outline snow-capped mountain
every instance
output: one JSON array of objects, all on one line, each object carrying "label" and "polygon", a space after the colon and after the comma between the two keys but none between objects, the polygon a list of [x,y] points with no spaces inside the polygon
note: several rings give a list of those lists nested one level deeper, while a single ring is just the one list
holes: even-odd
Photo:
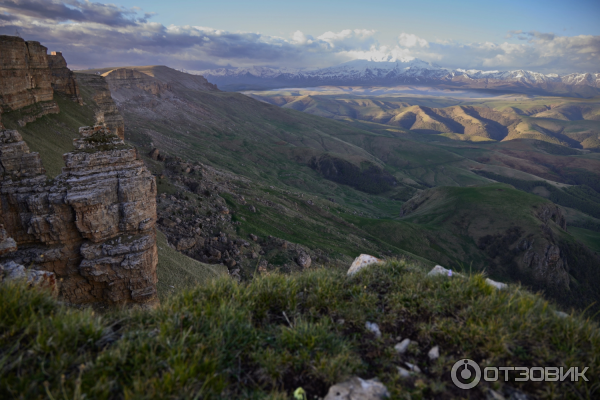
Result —
[{"label": "snow-capped mountain", "polygon": [[354,60],[335,66],[313,70],[304,70],[285,68],[257,67],[228,69],[224,68],[203,71],[199,71],[208,81],[221,87],[238,89],[248,86],[276,87],[334,85],[378,85],[387,86],[403,84],[423,84],[457,86],[471,88],[530,90],[580,96],[595,96],[600,94],[600,74],[587,73],[571,74],[561,76],[557,74],[544,74],[523,70],[501,71],[486,71],[470,69],[449,69],[417,59],[403,60],[393,61]]}]

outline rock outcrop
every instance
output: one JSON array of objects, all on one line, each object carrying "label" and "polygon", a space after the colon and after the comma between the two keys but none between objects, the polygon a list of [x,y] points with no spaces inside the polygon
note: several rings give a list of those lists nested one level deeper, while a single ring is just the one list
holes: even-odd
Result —
[{"label": "rock outcrop", "polygon": [[2,55],[0,59],[0,104],[5,111],[20,109],[35,103],[53,100],[53,93],[50,70],[48,66],[47,55],[47,49],[38,42],[26,41],[18,37],[1,35],[0,40],[0,51]]},{"label": "rock outcrop", "polygon": [[122,90],[140,89],[153,95],[158,95],[170,90],[170,85],[162,82],[153,77],[133,69],[123,68],[118,68],[102,74],[110,84],[114,88]]},{"label": "rock outcrop", "polygon": [[92,91],[92,98],[96,104],[95,113],[96,123],[104,126],[109,129],[120,138],[124,140],[124,120],[117,107],[113,99],[107,82],[103,76],[91,74],[77,73],[77,79],[83,85]]},{"label": "rock outcrop", "polygon": [[67,67],[66,62],[60,52],[54,52],[50,55],[47,54],[47,48],[35,41],[25,41],[20,37],[0,35],[0,113],[17,110],[21,110],[23,116],[18,122],[22,126],[39,118],[43,115],[60,112],[59,108],[54,99],[54,92],[60,92],[81,103],[78,86],[73,74]]},{"label": "rock outcrop", "polygon": [[13,252],[17,250],[17,245],[13,238],[8,237],[7,233],[2,224],[0,224],[0,256]]},{"label": "rock outcrop", "polygon": [[66,303],[95,305],[126,304],[152,305],[157,302],[156,287],[157,252],[155,231],[156,211],[156,184],[154,178],[138,158],[136,149],[126,144],[104,127],[97,126],[93,128],[80,128],[81,138],[74,141],[76,150],[64,155],[65,167],[62,174],[51,181],[47,180],[38,153],[31,153],[17,131],[0,131],[0,222],[7,232],[2,236],[13,238],[18,246],[17,250],[3,256],[2,263],[10,262],[30,266],[33,270],[53,272],[60,282],[59,295]]},{"label": "rock outcrop", "polygon": [[50,55],[47,56],[48,60],[48,65],[51,72],[51,85],[54,91],[62,93],[70,97],[72,101],[82,104],[83,102],[79,92],[79,88],[75,79],[75,74],[67,67],[67,63],[61,52],[52,51]]}]

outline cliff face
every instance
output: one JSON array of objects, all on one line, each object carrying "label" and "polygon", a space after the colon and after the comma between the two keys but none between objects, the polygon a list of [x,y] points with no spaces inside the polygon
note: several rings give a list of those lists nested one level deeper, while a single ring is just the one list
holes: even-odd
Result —
[{"label": "cliff face", "polygon": [[21,38],[9,36],[0,36],[0,75],[1,79],[0,90],[0,103],[5,111],[16,110],[40,102],[53,100],[53,92],[51,84],[50,72],[46,55],[47,49],[38,42],[26,42]]},{"label": "cliff face", "polygon": [[47,181],[38,153],[31,153],[17,131],[0,131],[0,224],[4,224],[3,238],[13,238],[18,248],[5,255],[0,261],[32,266],[34,270],[53,272],[59,281],[59,296],[70,304],[131,304],[152,305],[157,302],[156,287],[157,280],[156,269],[158,259],[155,236],[156,206],[156,186],[154,178],[137,157],[137,151],[102,126],[91,128],[80,128],[81,138],[74,141],[76,150],[64,155],[65,167],[62,174],[52,181]]},{"label": "cliff face", "polygon": [[81,73],[77,75],[77,79],[84,86],[91,90],[93,99],[96,104],[95,111],[96,123],[105,126],[120,138],[124,140],[124,120],[118,109],[113,99],[107,82],[104,77],[98,75]]},{"label": "cliff face", "polygon": [[[119,92],[130,90],[140,89],[153,95],[157,95],[165,93],[168,90],[170,90],[170,84],[164,83],[153,77],[133,69],[119,68],[103,74],[110,86],[119,90]],[[115,90],[111,90],[113,93]]]},{"label": "cliff face", "polygon": [[82,100],[79,92],[79,88],[75,79],[75,75],[71,70],[67,68],[67,63],[61,52],[53,52],[47,56],[49,66],[51,73],[51,85],[53,90],[64,94],[70,97],[74,101],[82,105]]},{"label": "cliff face", "polygon": [[80,102],[79,90],[73,74],[67,67],[66,62],[60,53],[47,54],[47,48],[34,41],[26,41],[18,37],[0,35],[0,113],[18,110],[22,110],[23,117],[18,121],[21,126],[33,121],[42,116],[51,113],[57,113],[61,110],[53,99],[54,91],[63,93],[75,101]]}]

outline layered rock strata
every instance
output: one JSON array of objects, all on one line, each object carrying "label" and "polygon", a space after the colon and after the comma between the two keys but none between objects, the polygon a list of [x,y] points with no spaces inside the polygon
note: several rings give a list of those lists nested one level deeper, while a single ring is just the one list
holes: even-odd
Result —
[{"label": "layered rock strata", "polygon": [[66,61],[60,52],[54,52],[50,55],[47,54],[47,48],[35,41],[25,41],[20,37],[0,35],[0,113],[21,110],[23,115],[18,122],[22,126],[50,113],[58,113],[60,109],[54,99],[54,92],[63,93],[75,101],[82,103],[74,74],[67,67]]},{"label": "layered rock strata", "polygon": [[171,89],[170,85],[148,75],[133,69],[123,68],[118,68],[103,74],[103,75],[112,88],[123,90],[140,89],[154,95],[159,95]]},{"label": "layered rock strata", "polygon": [[95,113],[96,123],[104,126],[108,128],[120,138],[124,140],[124,120],[118,109],[113,99],[107,82],[103,76],[91,74],[79,73],[76,77],[81,84],[92,91],[92,98],[96,104]]},{"label": "layered rock strata", "polygon": [[48,62],[51,73],[51,85],[54,91],[62,93],[69,97],[73,101],[84,104],[80,95],[79,88],[75,79],[75,74],[67,67],[67,63],[61,52],[52,51],[50,55],[47,56]]},{"label": "layered rock strata", "polygon": [[51,83],[51,75],[47,59],[47,49],[38,42],[31,41],[27,42],[18,37],[1,35],[0,40],[0,104],[5,111],[16,110],[40,102],[53,100],[53,91]]},{"label": "layered rock strata", "polygon": [[158,259],[155,232],[156,210],[156,184],[154,178],[138,158],[136,149],[126,144],[104,127],[97,126],[93,128],[80,128],[81,138],[74,141],[76,150],[64,155],[65,167],[62,174],[52,181],[47,181],[38,153],[31,153],[17,131],[0,131],[0,222],[7,231],[3,235],[14,239],[19,249],[3,256],[2,263],[13,262],[19,265],[30,265],[33,270],[53,272],[60,282],[59,295],[65,302],[73,304],[129,304],[152,305],[157,303],[156,286],[157,281],[156,268]]}]

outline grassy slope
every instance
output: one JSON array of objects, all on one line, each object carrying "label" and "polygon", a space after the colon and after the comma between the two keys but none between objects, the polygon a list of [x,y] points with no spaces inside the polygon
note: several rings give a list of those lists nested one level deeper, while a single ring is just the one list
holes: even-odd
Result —
[{"label": "grassy slope", "polygon": [[162,301],[166,300],[172,293],[201,284],[207,284],[210,280],[228,275],[227,268],[223,265],[214,265],[205,264],[184,255],[170,247],[163,233],[157,230],[157,241],[159,260],[157,268],[158,278],[158,285],[157,285],[159,297]]},{"label": "grassy slope", "polygon": [[[448,187],[432,189],[435,193],[432,198],[416,211],[403,218],[372,220],[356,217],[352,218],[355,224],[370,233],[384,236],[387,242],[422,256],[428,257],[455,269],[472,268],[476,271],[489,270],[489,259],[477,248],[476,240],[482,236],[502,233],[511,226],[522,226],[527,233],[538,233],[540,221],[533,217],[536,207],[550,202],[540,197],[523,193],[508,186],[496,184],[476,187]],[[507,279],[506,275],[497,278]]]},{"label": "grassy slope", "polygon": [[[515,389],[533,398],[597,398],[600,367],[600,331],[596,323],[577,313],[563,319],[556,315],[554,306],[516,286],[500,292],[485,284],[483,276],[426,278],[424,271],[404,263],[392,262],[385,265],[371,267],[349,279],[343,271],[322,269],[294,275],[270,275],[241,285],[227,279],[179,293],[153,311],[113,311],[103,315],[65,308],[44,293],[9,284],[0,286],[0,348],[4,357],[0,359],[0,396],[4,398],[117,398],[259,398],[288,399],[297,387],[303,387],[310,398],[325,396],[328,387],[353,375],[382,380],[394,398],[487,398],[489,388],[506,395]],[[454,362],[467,357],[483,366],[587,366],[587,382],[515,382],[512,374],[510,384],[481,382],[476,388],[464,393],[452,384],[449,372]],[[403,380],[395,368],[407,362],[417,364],[423,372]],[[403,337],[415,341],[404,355],[397,354],[392,347]],[[383,334],[379,340],[365,328],[365,322],[377,322]],[[434,346],[439,346],[441,358],[432,363],[426,354]]]},{"label": "grassy slope", "polygon": [[48,177],[52,178],[60,174],[64,163],[62,156],[65,153],[73,150],[73,139],[79,137],[79,127],[93,125],[95,120],[94,113],[92,106],[93,102],[89,91],[81,87],[81,95],[86,105],[82,106],[59,94],[54,93],[54,99],[59,105],[60,113],[46,115],[33,122],[29,123],[24,127],[20,127],[17,122],[20,118],[20,111],[2,114],[2,120],[7,129],[17,129],[21,134],[32,152],[39,152]]}]

